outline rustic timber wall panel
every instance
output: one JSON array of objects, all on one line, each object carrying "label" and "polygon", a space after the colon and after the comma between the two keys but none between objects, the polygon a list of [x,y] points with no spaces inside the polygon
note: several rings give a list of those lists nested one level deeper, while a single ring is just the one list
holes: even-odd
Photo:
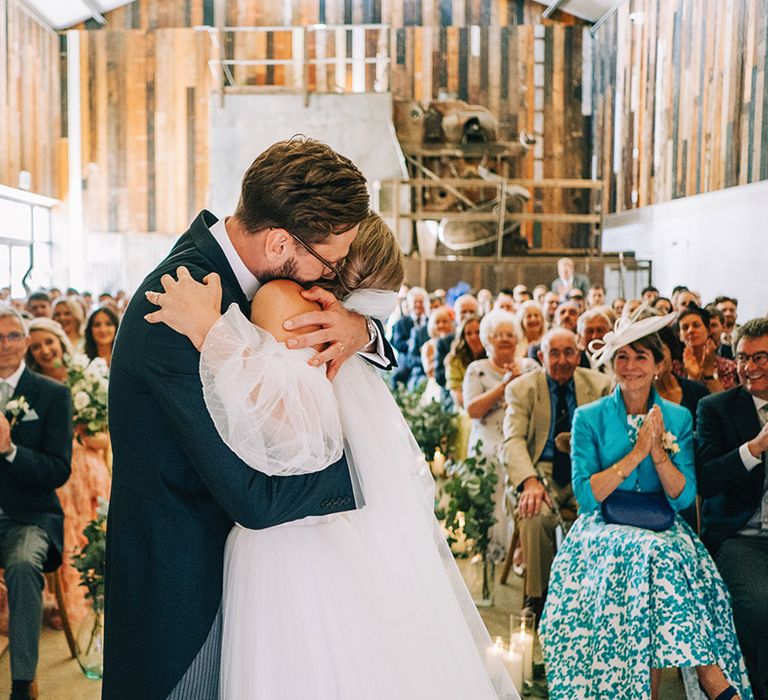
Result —
[{"label": "rustic timber wall panel", "polygon": [[207,36],[190,29],[174,29],[146,32],[141,30],[81,32],[82,161],[84,170],[84,200],[88,230],[104,232],[154,231],[177,234],[186,228],[192,216],[204,205],[207,182],[208,103],[210,98],[209,70],[207,66],[209,41]]},{"label": "rustic timber wall panel", "polygon": [[59,38],[31,18],[15,1],[0,2],[0,184],[19,187],[19,173],[23,170],[31,173],[31,191],[48,196],[60,196],[57,186],[58,143],[61,137]]},{"label": "rustic timber wall panel", "polygon": [[[384,23],[396,28],[407,26],[501,26],[540,23],[545,6],[530,0],[247,0],[225,0],[225,24],[229,26],[298,26],[317,23],[336,24]],[[214,0],[137,0],[105,14],[111,29],[146,29],[188,27],[214,24]],[[551,21],[562,24],[581,23],[572,16],[557,11]]]},{"label": "rustic timber wall panel", "polygon": [[[762,180],[768,179],[768,98],[766,87],[768,16],[764,0],[735,0],[728,2],[705,0],[632,0],[625,3],[597,32],[594,50],[595,153],[598,163],[598,174],[607,184],[604,195],[604,212],[609,213]],[[631,21],[630,13],[642,13],[641,21]]]}]

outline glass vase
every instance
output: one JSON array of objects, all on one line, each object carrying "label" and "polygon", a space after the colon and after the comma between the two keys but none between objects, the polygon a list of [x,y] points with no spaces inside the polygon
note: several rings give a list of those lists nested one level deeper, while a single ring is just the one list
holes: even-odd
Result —
[{"label": "glass vase", "polygon": [[104,619],[103,604],[95,610],[93,606],[89,607],[86,616],[79,625],[77,634],[78,662],[85,676],[91,679],[101,679],[103,675],[104,625]]},{"label": "glass vase", "polygon": [[495,592],[495,562],[488,555],[475,554],[470,560],[470,566],[468,586],[474,602],[479,607],[489,607],[493,605]]}]

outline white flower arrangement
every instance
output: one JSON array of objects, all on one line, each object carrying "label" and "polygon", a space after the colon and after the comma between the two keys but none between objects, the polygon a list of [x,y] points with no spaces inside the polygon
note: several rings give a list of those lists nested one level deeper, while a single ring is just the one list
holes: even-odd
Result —
[{"label": "white flower arrangement", "polygon": [[9,423],[12,429],[20,419],[22,420],[28,415],[32,414],[32,409],[24,396],[22,395],[10,400],[6,403],[5,410],[6,415],[10,416]]},{"label": "white flower arrangement", "polygon": [[680,451],[680,446],[677,440],[677,436],[670,431],[666,431],[662,437],[662,446],[665,451],[670,455],[677,455]]},{"label": "white flower arrangement", "polygon": [[72,397],[74,411],[73,418],[76,427],[80,428],[87,436],[106,431],[108,422],[107,403],[109,372],[106,362],[101,358],[90,359],[84,355],[76,355],[69,361],[68,382]]}]

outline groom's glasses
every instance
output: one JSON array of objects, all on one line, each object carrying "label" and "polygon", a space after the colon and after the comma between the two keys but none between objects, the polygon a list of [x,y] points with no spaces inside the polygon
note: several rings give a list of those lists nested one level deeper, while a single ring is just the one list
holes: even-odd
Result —
[{"label": "groom's glasses", "polygon": [[351,292],[344,282],[340,273],[344,266],[346,259],[344,259],[335,265],[331,263],[318,253],[308,244],[298,237],[289,231],[286,231],[289,235],[326,268],[334,275],[342,291],[346,294]]}]

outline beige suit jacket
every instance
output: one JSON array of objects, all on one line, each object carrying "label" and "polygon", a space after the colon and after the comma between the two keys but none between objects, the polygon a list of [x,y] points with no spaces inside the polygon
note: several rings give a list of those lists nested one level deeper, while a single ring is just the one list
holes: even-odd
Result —
[{"label": "beige suit jacket", "polygon": [[[541,369],[521,376],[509,383],[505,390],[506,408],[503,427],[504,440],[499,451],[499,458],[507,470],[510,480],[517,488],[528,478],[537,474],[534,468],[545,448],[551,424],[551,400],[545,370]],[[577,406],[582,406],[608,394],[611,388],[611,380],[605,375],[592,370],[577,368],[574,373],[574,386]]]}]

